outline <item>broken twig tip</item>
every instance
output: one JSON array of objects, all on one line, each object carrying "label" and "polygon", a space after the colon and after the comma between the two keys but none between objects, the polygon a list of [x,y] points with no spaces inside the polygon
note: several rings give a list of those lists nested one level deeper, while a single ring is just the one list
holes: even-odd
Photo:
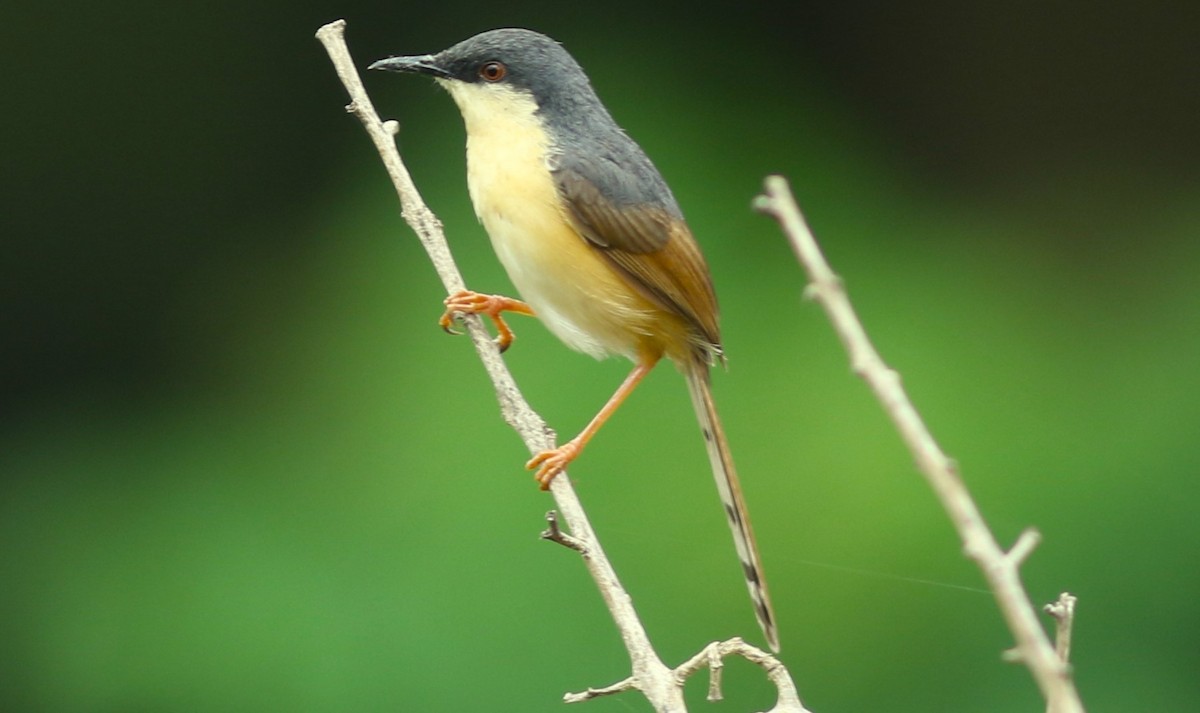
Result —
[{"label": "broken twig tip", "polygon": [[343,19],[338,19],[320,27],[315,35],[319,40],[330,35],[342,35],[346,26],[346,21]]},{"label": "broken twig tip", "polygon": [[558,522],[558,515],[556,511],[551,510],[546,513],[545,517],[548,527],[539,535],[542,539],[557,543],[581,554],[586,554],[586,547],[582,541],[563,532]]},{"label": "broken twig tip", "polygon": [[1041,533],[1035,528],[1030,527],[1024,530],[1019,536],[1017,540],[1005,556],[1019,567],[1029,557],[1039,544],[1041,540]]}]

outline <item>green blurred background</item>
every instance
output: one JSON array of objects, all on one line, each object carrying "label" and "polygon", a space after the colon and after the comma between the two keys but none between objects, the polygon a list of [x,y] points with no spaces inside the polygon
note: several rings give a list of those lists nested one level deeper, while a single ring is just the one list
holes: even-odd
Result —
[{"label": "green blurred background", "polygon": [[[744,480],[778,609],[786,663],[814,711],[1040,711],[1028,673],[999,659],[1011,639],[943,514],[864,385],[855,379],[820,309],[799,299],[804,281],[774,223],[748,209],[766,173],[786,174],[885,359],[895,367],[1004,543],[1034,524],[1046,539],[1023,572],[1036,603],[1069,589],[1080,597],[1074,656],[1079,686],[1091,711],[1182,711],[1200,708],[1200,375],[1200,241],[1200,99],[1195,42],[1200,6],[1191,1],[926,3],[503,3],[215,2],[9,3],[3,25],[3,216],[0,291],[0,709],[7,711],[561,711],[561,693],[619,680],[629,672],[620,643],[576,555],[537,539],[550,500],[535,489],[469,344],[436,329],[441,288],[398,211],[393,193],[313,32],[342,16],[358,66],[391,54],[435,51],[485,28],[526,25],[562,40],[589,72],[602,98],[668,178],[713,266],[731,367],[714,380]],[[677,663],[714,638],[741,635],[760,643],[681,380],[667,367],[652,375],[571,474],[664,659]],[[479,290],[509,290],[465,195],[462,125],[452,102],[424,78],[370,75],[365,79],[382,114],[402,121],[401,148],[425,197],[442,218],[469,283]],[[624,362],[596,363],[557,344],[535,321],[518,319],[519,341],[507,358],[531,403],[564,435],[576,432],[626,373]],[[735,661],[726,672],[727,702],[704,704],[701,680],[688,687],[694,711],[767,709],[773,693],[757,671]],[[641,698],[625,696],[585,704],[590,711],[648,710]]]}]

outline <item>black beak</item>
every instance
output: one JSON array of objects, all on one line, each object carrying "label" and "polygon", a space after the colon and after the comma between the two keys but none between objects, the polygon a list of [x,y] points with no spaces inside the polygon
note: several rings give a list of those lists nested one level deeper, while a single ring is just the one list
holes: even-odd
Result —
[{"label": "black beak", "polygon": [[417,56],[404,56],[392,57],[377,61],[369,65],[368,69],[425,74],[440,78],[450,78],[451,74],[439,65],[434,55],[421,55]]}]

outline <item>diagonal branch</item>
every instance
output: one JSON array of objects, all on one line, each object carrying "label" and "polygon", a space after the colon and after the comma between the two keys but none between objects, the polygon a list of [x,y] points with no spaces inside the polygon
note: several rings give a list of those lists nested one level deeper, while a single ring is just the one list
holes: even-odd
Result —
[{"label": "diagonal branch", "polygon": [[917,466],[935,492],[960,536],[966,554],[979,565],[1015,640],[1014,656],[1028,667],[1047,702],[1050,713],[1084,713],[1066,661],[1056,653],[1040,623],[1019,576],[1019,567],[1041,539],[1036,530],[1025,530],[1008,553],[997,543],[958,473],[956,464],[942,452],[902,387],[899,375],[885,364],[870,341],[849,300],[843,284],[825,260],[796,203],[786,180],[778,175],[766,178],[764,194],[755,199],[756,209],[778,220],[810,282],[805,294],[821,303],[849,356],[854,373],[865,380],[896,427],[914,457]]},{"label": "diagonal branch", "polygon": [[[642,692],[657,712],[684,712],[683,679],[665,665],[654,650],[631,602],[602,548],[565,472],[552,480],[550,490],[562,518],[571,534],[562,533],[556,517],[548,516],[549,529],[544,536],[579,552],[616,624],[631,660],[632,675],[622,683],[602,689],[590,689],[580,700],[633,688]],[[395,146],[396,122],[381,122],[364,88],[344,40],[345,21],[339,20],[321,27],[317,33],[352,101],[346,109],[360,120],[382,159],[397,192],[405,219],[418,235],[448,293],[461,291],[465,285],[450,253],[441,224],[421,198]],[[504,420],[516,430],[532,454],[554,447],[555,434],[525,400],[478,316],[466,316],[466,326],[482,362],[495,387]],[[780,695],[775,711],[782,713],[805,713],[785,668],[773,657],[760,651],[769,677],[779,687]],[[569,693],[566,700],[577,700]]]}]

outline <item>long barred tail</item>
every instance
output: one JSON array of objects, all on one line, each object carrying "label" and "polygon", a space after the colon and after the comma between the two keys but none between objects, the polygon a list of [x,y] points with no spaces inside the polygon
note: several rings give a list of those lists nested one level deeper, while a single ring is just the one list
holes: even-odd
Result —
[{"label": "long barred tail", "polygon": [[696,415],[705,439],[718,491],[726,512],[735,544],[758,621],[772,650],[779,652],[778,633],[760,558],[736,471],[725,435],[712,397],[708,364],[694,363],[685,372]]}]

